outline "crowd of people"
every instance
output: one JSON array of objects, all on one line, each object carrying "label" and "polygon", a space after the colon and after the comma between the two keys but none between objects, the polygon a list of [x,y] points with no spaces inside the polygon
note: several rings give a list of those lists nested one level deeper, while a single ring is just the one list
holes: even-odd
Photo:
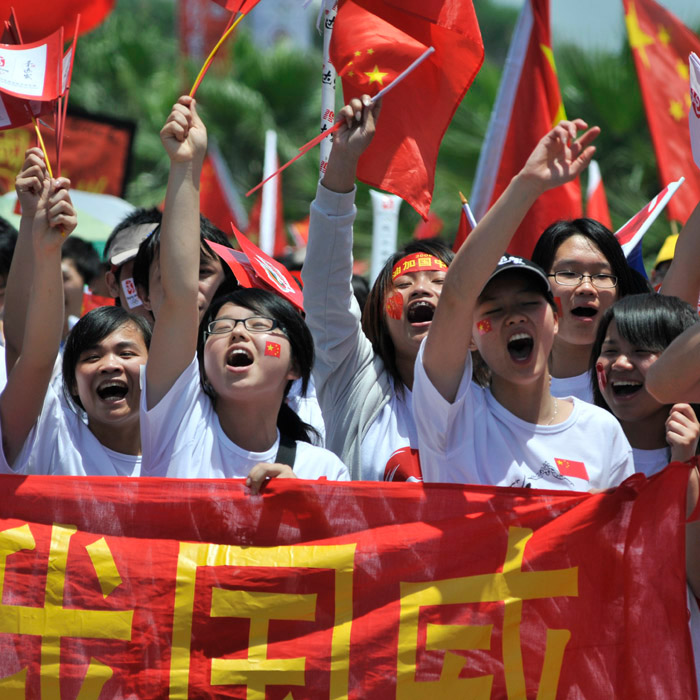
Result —
[{"label": "crowd of people", "polygon": [[[230,247],[228,238],[199,214],[199,181],[208,139],[193,98],[179,98],[160,133],[171,166],[163,212],[140,209],[118,225],[105,246],[106,268],[69,235],[79,226],[66,179],[50,179],[41,150],[30,148],[15,184],[23,213],[18,235],[0,230],[0,275],[5,279],[4,350],[7,374],[0,400],[2,473],[221,478],[244,478],[254,494],[271,478],[347,480],[410,480],[585,491],[611,488],[637,471],[652,476],[672,460],[689,461],[697,454],[700,425],[693,402],[700,402],[698,297],[700,293],[700,206],[677,237],[675,257],[662,259],[664,277],[660,293],[628,266],[618,241],[607,228],[592,219],[553,222],[542,234],[529,260],[503,253],[526,213],[543,192],[575,179],[590,163],[599,129],[579,120],[561,122],[540,141],[524,166],[456,253],[440,240],[413,241],[387,259],[361,310],[352,288],[356,164],[373,139],[380,108],[365,96],[343,108],[328,165],[311,206],[309,237],[303,269],[304,314],[274,290],[244,288],[210,243]],[[99,277],[114,302],[81,316],[76,290]],[[689,524],[687,576],[692,591],[700,592],[697,524]],[[689,505],[695,505],[698,478],[692,472]],[[697,620],[695,597],[689,594],[691,620]]]}]

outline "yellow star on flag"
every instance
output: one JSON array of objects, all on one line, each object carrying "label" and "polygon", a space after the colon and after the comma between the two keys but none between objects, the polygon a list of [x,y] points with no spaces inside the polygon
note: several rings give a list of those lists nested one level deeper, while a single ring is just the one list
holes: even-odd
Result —
[{"label": "yellow star on flag", "polygon": [[689,81],[689,69],[688,64],[680,60],[678,60],[676,64],[676,69],[680,77],[685,81]]},{"label": "yellow star on flag", "polygon": [[361,56],[361,52],[362,51],[358,50],[354,52],[354,55],[357,56]]},{"label": "yellow star on flag", "polygon": [[378,67],[375,63],[375,66],[373,70],[365,73],[369,78],[369,84],[376,82],[383,86],[383,80],[388,74],[387,72],[383,72],[379,71]]},{"label": "yellow star on flag", "polygon": [[630,1],[629,11],[625,18],[625,22],[628,30],[630,45],[632,49],[637,49],[644,65],[649,68],[649,61],[645,50],[646,46],[655,44],[655,39],[642,31],[638,21],[635,4]]},{"label": "yellow star on flag", "polygon": [[374,54],[374,50],[371,48],[367,50],[368,55],[372,55]]},{"label": "yellow star on flag", "polygon": [[683,106],[681,102],[676,100],[671,100],[669,107],[669,112],[673,118],[677,121],[681,121],[685,116],[685,112]]},{"label": "yellow star on flag", "polygon": [[671,38],[669,32],[664,25],[659,25],[658,31],[657,35],[660,42],[666,46],[670,43]]}]

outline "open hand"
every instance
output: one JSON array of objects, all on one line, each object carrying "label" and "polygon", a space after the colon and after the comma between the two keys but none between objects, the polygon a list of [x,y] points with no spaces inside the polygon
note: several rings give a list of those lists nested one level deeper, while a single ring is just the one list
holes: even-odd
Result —
[{"label": "open hand", "polygon": [[[569,182],[576,178],[589,164],[595,152],[595,147],[591,145],[600,132],[599,126],[588,129],[587,123],[579,118],[571,121],[562,121],[540,140],[519,175],[537,184],[542,192]],[[581,136],[577,138],[577,131],[587,129]]]}]

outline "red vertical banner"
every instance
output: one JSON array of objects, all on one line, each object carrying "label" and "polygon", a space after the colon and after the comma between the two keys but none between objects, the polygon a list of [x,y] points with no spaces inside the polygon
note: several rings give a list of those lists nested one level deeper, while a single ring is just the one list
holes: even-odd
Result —
[{"label": "red vertical banner", "polygon": [[[211,0],[180,0],[178,7],[178,22],[181,54],[191,59],[196,63],[200,63],[205,60],[223,33],[231,17],[231,12]],[[226,61],[227,51],[220,51],[214,60],[214,66]]]},{"label": "red vertical banner", "polygon": [[689,89],[689,53],[700,54],[700,39],[670,12],[651,0],[623,0],[625,11],[625,21],[656,157],[661,184],[686,178],[684,186],[668,204],[668,217],[684,224],[700,198],[700,171],[694,164],[691,151],[688,116],[691,105]]},{"label": "red vertical banner", "polygon": [[[471,200],[476,220],[480,220],[505,189],[514,175],[519,172],[539,140],[561,120],[566,117],[559,88],[551,41],[549,0],[526,0],[514,33],[498,95],[479,160]],[[515,234],[508,249],[510,253],[529,258],[539,237],[546,227],[558,219],[581,217],[582,207],[580,184],[577,180],[544,193],[531,208]]]},{"label": "red vertical banner", "polygon": [[447,485],[342,483],[272,480],[262,495],[252,497],[240,480],[201,480],[0,476],[0,695],[4,698],[188,698],[192,697],[301,699],[538,698],[573,697],[595,700],[697,697],[686,605],[684,540],[686,465],[675,465],[648,481],[638,474],[610,493],[595,494]]}]

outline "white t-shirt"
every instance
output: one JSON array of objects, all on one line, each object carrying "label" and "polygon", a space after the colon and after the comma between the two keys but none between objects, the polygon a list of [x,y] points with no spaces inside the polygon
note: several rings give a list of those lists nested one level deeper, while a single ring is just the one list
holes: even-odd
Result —
[{"label": "white t-shirt", "polygon": [[[201,388],[196,356],[159,403],[150,410],[146,410],[145,366],[141,371],[141,422],[143,465],[143,476],[189,478],[244,478],[257,463],[275,461],[279,444],[279,433],[274,445],[264,452],[250,452],[241,448],[228,438],[222,428],[210,399]],[[333,480],[349,480],[348,470],[338,457],[329,451],[304,442],[297,442],[297,450],[293,469],[298,478],[315,479],[323,477]]]},{"label": "white t-shirt", "polygon": [[30,432],[12,468],[8,465],[3,453],[0,462],[0,471],[5,473],[73,475],[78,476],[139,476],[141,467],[141,456],[118,453],[103,446],[89,429],[82,414],[73,409],[61,392],[57,392],[54,385],[50,383],[39,419]]},{"label": "white t-shirt", "polygon": [[317,398],[313,377],[310,376],[306,394],[302,395],[301,390],[302,380],[298,379],[294,381],[286,398],[286,401],[290,408],[306,423],[312,426],[318,433],[319,437],[313,439],[313,444],[321,447],[325,447],[325,425],[320,407]]},{"label": "white t-shirt", "polygon": [[447,402],[429,380],[423,366],[423,342],[417,358],[414,379],[414,413],[418,434],[422,473],[425,481],[478,484],[583,491],[615,486],[634,473],[631,448],[617,420],[609,412],[573,398],[573,412],[564,422],[549,426],[529,423],[515,416],[494,399],[490,391],[471,382],[472,370],[471,357],[467,357],[465,369],[454,403]]},{"label": "white t-shirt", "polygon": [[395,393],[390,400],[380,411],[376,419],[367,430],[361,445],[361,455],[362,473],[367,480],[388,481],[416,481],[421,480],[420,468],[418,458],[418,439],[413,412],[413,393],[404,385],[402,397]]},{"label": "white t-shirt", "polygon": [[644,449],[633,448],[633,455],[635,471],[643,473],[648,477],[662,470],[671,460],[671,450],[669,446],[661,448],[648,450]]},{"label": "white t-shirt", "polygon": [[593,404],[594,403],[592,386],[591,385],[591,373],[588,371],[572,377],[562,378],[551,377],[550,391],[552,395],[558,398],[563,398],[572,396],[582,401]]}]

